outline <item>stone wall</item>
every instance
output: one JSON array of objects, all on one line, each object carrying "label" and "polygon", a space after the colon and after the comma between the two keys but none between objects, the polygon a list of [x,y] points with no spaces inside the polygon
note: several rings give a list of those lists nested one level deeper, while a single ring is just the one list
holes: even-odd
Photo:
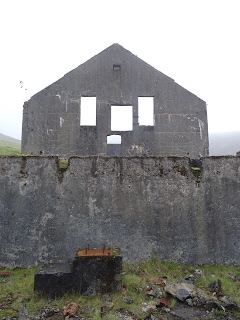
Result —
[{"label": "stone wall", "polygon": [[5,266],[30,266],[47,262],[58,262],[72,260],[78,248],[87,246],[96,247],[108,246],[121,248],[123,257],[127,261],[135,262],[155,256],[184,263],[202,264],[201,263],[240,264],[240,157],[210,157],[195,161],[186,158],[170,157],[71,157],[67,170],[60,170],[57,157],[0,157],[0,188],[0,265]]}]

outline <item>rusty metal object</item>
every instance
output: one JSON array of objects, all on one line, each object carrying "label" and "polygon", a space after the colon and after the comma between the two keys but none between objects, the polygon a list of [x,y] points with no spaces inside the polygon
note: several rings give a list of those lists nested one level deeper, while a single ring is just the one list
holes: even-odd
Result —
[{"label": "rusty metal object", "polygon": [[0,277],[8,277],[12,276],[12,272],[0,272]]},{"label": "rusty metal object", "polygon": [[100,249],[90,249],[89,243],[88,245],[89,246],[84,249],[79,248],[77,252],[75,257],[78,258],[78,257],[95,256],[108,256],[119,255],[120,253],[120,249],[118,248],[106,248],[105,245]]},{"label": "rusty metal object", "polygon": [[171,303],[171,299],[170,296],[165,296],[167,297],[164,297],[160,299],[158,304],[155,306],[158,308],[167,307],[165,308],[170,308]]}]

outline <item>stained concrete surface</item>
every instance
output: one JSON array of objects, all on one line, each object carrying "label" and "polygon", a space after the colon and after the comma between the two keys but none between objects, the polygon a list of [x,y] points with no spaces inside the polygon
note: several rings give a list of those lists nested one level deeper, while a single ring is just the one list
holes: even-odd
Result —
[{"label": "stained concrete surface", "polygon": [[79,247],[98,247],[104,244],[108,247],[120,247],[125,261],[136,262],[156,256],[162,259],[168,259],[183,263],[200,264],[204,263],[233,264],[240,264],[240,178],[240,157],[207,157],[194,162],[187,158],[171,157],[72,157],[66,170],[59,170],[57,157],[0,157],[0,184],[1,188],[0,199],[0,265],[5,266],[29,266],[53,262],[65,262],[72,258]]}]

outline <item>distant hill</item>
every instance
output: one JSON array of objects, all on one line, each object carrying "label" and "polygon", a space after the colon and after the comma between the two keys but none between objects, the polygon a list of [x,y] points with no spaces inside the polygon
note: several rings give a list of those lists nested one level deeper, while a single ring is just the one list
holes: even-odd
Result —
[{"label": "distant hill", "polygon": [[0,133],[0,155],[19,155],[21,150],[21,141]]},{"label": "distant hill", "polygon": [[231,132],[211,133],[209,135],[209,154],[210,156],[231,155],[236,155],[236,152],[240,151],[240,131],[236,132]]}]

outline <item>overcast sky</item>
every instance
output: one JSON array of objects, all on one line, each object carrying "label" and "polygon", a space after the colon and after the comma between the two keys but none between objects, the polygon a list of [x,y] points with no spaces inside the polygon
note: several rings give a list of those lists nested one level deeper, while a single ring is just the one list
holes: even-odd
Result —
[{"label": "overcast sky", "polygon": [[[0,29],[1,37],[0,82],[1,89],[0,120],[0,133],[21,139],[22,106],[24,101],[104,49],[114,43],[118,43],[154,67],[172,78],[179,84],[207,102],[209,125],[209,132],[230,131],[240,131],[240,17],[240,0],[149,0],[145,1],[137,0],[118,1],[110,0],[64,0],[25,0],[7,1],[1,0],[0,5]],[[23,81],[22,89],[19,81]]]}]

